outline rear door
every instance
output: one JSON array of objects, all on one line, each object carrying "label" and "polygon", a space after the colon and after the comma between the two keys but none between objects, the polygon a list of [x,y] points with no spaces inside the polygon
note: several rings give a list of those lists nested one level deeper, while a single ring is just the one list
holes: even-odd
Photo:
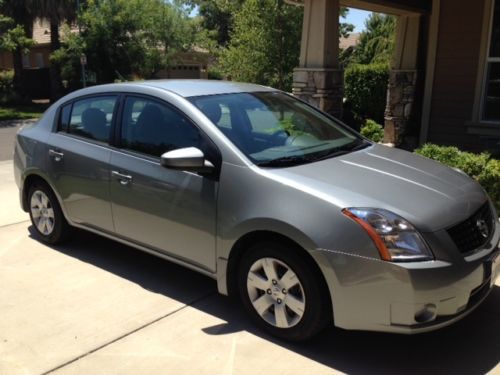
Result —
[{"label": "rear door", "polygon": [[118,104],[118,95],[99,95],[85,98],[68,103],[62,106],[59,112],[57,132],[52,133],[48,141],[48,168],[51,179],[62,200],[68,217],[74,222],[109,232],[113,232],[114,228],[112,220],[109,190],[110,173],[109,164],[111,153],[109,146],[109,139]]},{"label": "rear door", "polygon": [[168,169],[160,165],[160,157],[164,152],[175,149],[194,146],[200,148],[214,165],[219,164],[217,150],[191,121],[174,107],[165,102],[142,96],[127,96],[124,101],[119,134],[119,148],[111,152],[111,179],[110,188],[114,222],[117,234],[132,241],[196,265],[211,272],[215,271],[216,202],[218,183],[216,176],[207,176],[185,171]]}]

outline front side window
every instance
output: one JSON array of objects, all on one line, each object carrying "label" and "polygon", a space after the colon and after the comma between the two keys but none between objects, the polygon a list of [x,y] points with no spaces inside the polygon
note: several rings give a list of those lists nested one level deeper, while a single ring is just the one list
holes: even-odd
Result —
[{"label": "front side window", "polygon": [[93,97],[73,102],[68,132],[75,135],[102,142],[108,142],[112,122],[117,101],[117,96],[102,96],[98,97]]},{"label": "front side window", "polygon": [[490,121],[500,121],[500,0],[495,0],[491,29],[490,42],[488,53],[486,70],[487,72],[483,104],[483,120]]},{"label": "front side window", "polygon": [[340,125],[330,118],[300,101],[286,94],[278,92],[258,92],[215,95],[190,98],[192,102],[254,163],[261,166],[284,166],[305,163],[333,156],[353,150],[367,144],[355,133]]},{"label": "front side window", "polygon": [[186,117],[176,110],[169,106],[163,103],[145,98],[139,97],[127,97],[124,107],[121,130],[121,146],[130,150],[157,157],[168,151],[186,147],[200,147],[201,138],[198,130]]}]

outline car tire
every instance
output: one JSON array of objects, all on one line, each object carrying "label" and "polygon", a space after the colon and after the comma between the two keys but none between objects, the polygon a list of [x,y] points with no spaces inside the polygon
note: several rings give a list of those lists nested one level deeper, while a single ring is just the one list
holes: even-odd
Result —
[{"label": "car tire", "polygon": [[31,222],[39,238],[44,242],[51,244],[58,244],[66,240],[71,229],[65,218],[58,201],[55,195],[49,186],[43,183],[38,182],[30,187],[28,193],[28,200],[27,200]]},{"label": "car tire", "polygon": [[311,261],[293,249],[279,243],[269,242],[264,242],[253,246],[246,251],[239,265],[238,274],[238,288],[240,297],[246,310],[257,325],[274,336],[290,341],[302,341],[310,338],[320,332],[330,323],[332,318],[330,298],[318,273]]}]

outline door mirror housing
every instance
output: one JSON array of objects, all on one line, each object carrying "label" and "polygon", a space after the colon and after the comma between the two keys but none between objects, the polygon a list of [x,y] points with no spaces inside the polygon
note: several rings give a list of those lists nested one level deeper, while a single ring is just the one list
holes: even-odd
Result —
[{"label": "door mirror housing", "polygon": [[161,166],[172,169],[200,172],[209,172],[214,169],[214,165],[210,161],[206,160],[203,152],[199,149],[195,147],[188,147],[169,151],[161,155]]}]

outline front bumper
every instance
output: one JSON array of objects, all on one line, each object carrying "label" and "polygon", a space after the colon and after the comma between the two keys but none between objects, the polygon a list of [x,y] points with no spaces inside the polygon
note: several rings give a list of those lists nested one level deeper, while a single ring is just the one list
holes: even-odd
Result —
[{"label": "front bumper", "polygon": [[345,329],[368,330],[411,334],[430,331],[449,325],[466,316],[484,300],[495,285],[495,281],[500,272],[500,224],[497,223],[495,232],[489,244],[473,256],[452,261],[439,260],[426,262],[402,263],[395,263],[322,249],[314,252],[316,259],[325,275],[332,296],[335,325]]}]

